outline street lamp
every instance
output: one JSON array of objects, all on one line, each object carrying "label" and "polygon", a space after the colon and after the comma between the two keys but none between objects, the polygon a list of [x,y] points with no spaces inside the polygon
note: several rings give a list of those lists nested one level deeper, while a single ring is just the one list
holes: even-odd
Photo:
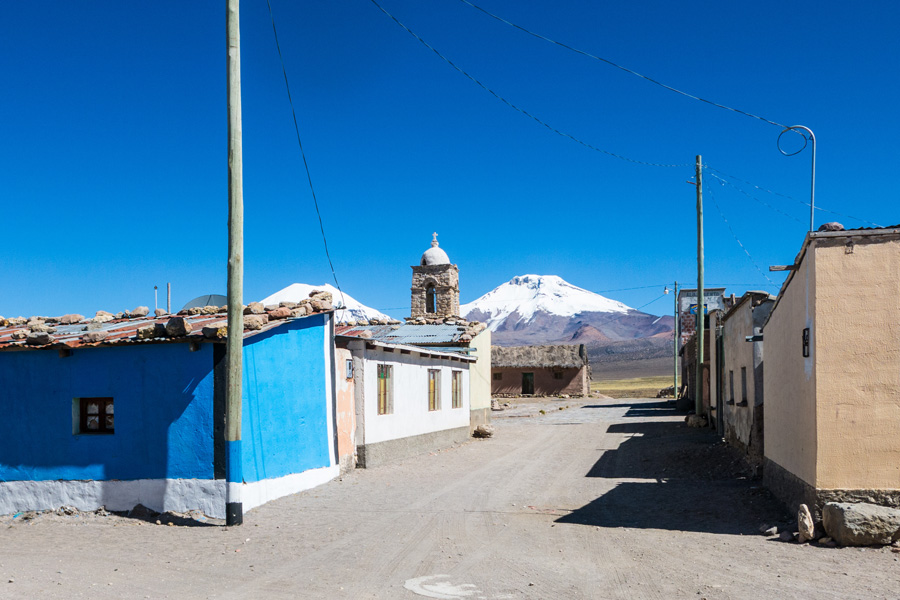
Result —
[{"label": "street lamp", "polygon": [[[678,295],[678,284],[676,280],[674,283],[674,292],[673,296],[674,304],[674,313],[673,342],[673,399],[677,402],[678,394],[678,358],[679,326]],[[670,290],[665,285],[664,294],[669,294]]]},{"label": "street lamp", "polygon": [[[808,127],[798,125],[786,127],[779,135],[776,143],[779,151],[785,156],[792,156],[799,153],[811,142],[812,149],[811,170],[811,186],[810,215],[810,232],[814,232],[814,211],[815,183],[816,147],[816,142],[814,134]],[[804,140],[804,145],[799,149],[793,152],[786,152],[781,148],[780,143],[781,137],[788,131],[796,131]]]}]

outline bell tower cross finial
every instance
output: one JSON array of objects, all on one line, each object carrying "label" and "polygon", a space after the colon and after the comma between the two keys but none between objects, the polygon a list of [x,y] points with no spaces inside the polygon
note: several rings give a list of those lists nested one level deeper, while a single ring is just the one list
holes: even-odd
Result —
[{"label": "bell tower cross finial", "polygon": [[437,247],[438,245],[437,236],[438,236],[437,232],[435,232],[433,233],[433,237],[432,244],[431,242],[432,247]]}]

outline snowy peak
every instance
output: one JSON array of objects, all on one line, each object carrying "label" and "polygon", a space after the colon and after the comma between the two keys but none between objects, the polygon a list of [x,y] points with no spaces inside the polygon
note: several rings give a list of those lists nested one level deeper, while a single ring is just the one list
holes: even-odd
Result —
[{"label": "snowy peak", "polygon": [[275,304],[286,301],[293,302],[298,302],[309,297],[311,290],[325,290],[332,294],[333,304],[336,309],[335,318],[338,323],[344,323],[352,320],[356,321],[377,319],[384,320],[392,320],[389,316],[382,313],[359,302],[344,291],[343,294],[332,285],[326,284],[316,286],[300,283],[295,283],[269,296],[261,301],[264,305]]},{"label": "snowy peak", "polygon": [[539,313],[563,317],[571,317],[584,312],[625,314],[633,309],[624,304],[570,284],[558,276],[529,274],[515,277],[476,300],[460,307],[461,314],[468,318],[486,322],[491,330],[496,331],[505,322],[507,326],[514,325],[506,322],[510,316],[520,325],[528,323]]}]

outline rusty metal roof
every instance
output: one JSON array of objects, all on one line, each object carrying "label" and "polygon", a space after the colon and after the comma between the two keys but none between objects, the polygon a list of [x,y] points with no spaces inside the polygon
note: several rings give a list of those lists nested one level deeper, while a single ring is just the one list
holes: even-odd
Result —
[{"label": "rusty metal roof", "polygon": [[[49,334],[54,338],[51,343],[43,345],[27,344],[25,339],[13,339],[12,335],[19,331],[30,333],[28,325],[8,325],[0,328],[0,350],[95,347],[116,346],[130,344],[196,342],[225,343],[224,339],[206,339],[202,332],[203,327],[218,323],[224,325],[228,315],[224,312],[211,314],[189,315],[176,315],[168,314],[158,317],[150,316],[134,318],[123,318],[97,324],[88,319],[72,324],[46,324],[56,330]],[[159,324],[163,325],[175,316],[183,318],[185,322],[190,324],[192,329],[187,335],[176,337],[156,337],[148,339],[138,339],[137,334],[138,330],[149,325]],[[244,329],[243,339],[274,329],[287,322],[306,317],[270,318],[269,322],[254,330]],[[81,337],[93,331],[105,331],[108,337],[99,342],[85,342]],[[313,314],[331,313],[334,311],[321,311]]]}]

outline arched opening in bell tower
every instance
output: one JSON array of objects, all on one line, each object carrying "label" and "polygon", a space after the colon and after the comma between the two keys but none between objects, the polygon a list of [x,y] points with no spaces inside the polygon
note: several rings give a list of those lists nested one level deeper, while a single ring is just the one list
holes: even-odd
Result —
[{"label": "arched opening in bell tower", "polygon": [[425,295],[425,312],[428,313],[432,313],[432,314],[436,312],[436,293],[434,284],[429,282],[426,286]]}]

